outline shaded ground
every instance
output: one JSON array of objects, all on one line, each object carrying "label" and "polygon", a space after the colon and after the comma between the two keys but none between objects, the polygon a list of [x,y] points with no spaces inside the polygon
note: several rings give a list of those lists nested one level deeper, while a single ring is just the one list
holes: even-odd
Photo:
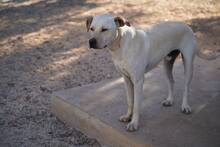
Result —
[{"label": "shaded ground", "polygon": [[160,21],[169,20],[178,20],[188,23],[193,29],[198,39],[199,44],[202,49],[210,49],[214,50],[220,48],[220,0],[208,0],[204,1],[196,0],[177,1],[173,0],[145,0],[128,1],[120,0],[122,1],[81,0],[16,0],[3,3],[0,1],[0,86],[0,146],[67,146],[100,146],[98,142],[94,139],[89,138],[73,128],[70,129],[54,117],[50,112],[50,95],[52,91],[78,86],[99,81],[105,79],[119,76],[112,63],[109,53],[105,50],[100,51],[88,50],[87,43],[88,37],[84,25],[86,16],[109,12],[117,15],[121,15],[125,17],[136,27],[146,27]]}]

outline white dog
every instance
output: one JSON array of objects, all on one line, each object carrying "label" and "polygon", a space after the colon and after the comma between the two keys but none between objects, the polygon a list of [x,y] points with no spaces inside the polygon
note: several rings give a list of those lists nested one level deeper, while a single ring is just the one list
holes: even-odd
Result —
[{"label": "white dog", "polygon": [[127,101],[128,107],[127,114],[121,116],[119,120],[123,122],[129,122],[127,126],[127,131],[134,131],[138,129],[139,119],[139,104],[143,96],[144,73],[149,71],[152,69],[162,60],[164,61],[166,76],[169,82],[168,87],[169,91],[168,98],[163,101],[163,106],[171,106],[174,100],[173,93],[173,86],[174,82],[172,74],[172,70],[175,59],[181,53],[183,60],[185,72],[185,79],[182,106],[181,108],[183,113],[187,114],[191,114],[191,109],[188,103],[188,97],[189,85],[191,81],[193,72],[193,61],[196,54],[201,58],[209,60],[217,58],[220,54],[206,55],[199,51],[197,47],[196,39],[190,27],[183,23],[177,22],[165,22],[155,25],[147,30],[141,30],[133,28],[126,20],[121,17],[115,17],[110,14],[103,14],[92,17],[89,17],[86,22],[87,30],[91,32],[92,37],[89,41],[90,48],[99,49],[108,48],[112,56],[113,61],[117,70],[120,72],[124,79],[127,93]]}]

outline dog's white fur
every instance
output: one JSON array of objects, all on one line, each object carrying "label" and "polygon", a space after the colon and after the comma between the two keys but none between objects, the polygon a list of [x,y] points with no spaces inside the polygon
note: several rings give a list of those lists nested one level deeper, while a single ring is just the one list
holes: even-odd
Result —
[{"label": "dog's white fur", "polygon": [[[162,60],[164,60],[165,73],[168,80],[168,90],[169,88],[168,98],[164,100],[163,104],[166,106],[172,105],[174,100],[173,93],[173,86],[174,82],[172,74],[172,68],[174,61],[178,54],[168,56],[172,51],[177,50],[182,54],[185,72],[183,99],[181,108],[183,113],[190,114],[191,109],[188,103],[188,97],[189,85],[191,81],[193,72],[193,62],[195,55],[199,56],[206,59],[213,59],[220,55],[207,56],[197,50],[196,38],[195,38],[192,29],[185,24],[178,22],[164,22],[153,26],[147,30],[141,30],[125,25],[122,18],[120,21],[110,14],[101,14],[103,15],[98,15],[92,18],[87,24],[88,29],[92,28],[92,37],[97,40],[97,48],[103,48],[107,46],[112,56],[113,61],[117,70],[120,72],[124,79],[126,85],[128,109],[127,114],[121,116],[119,120],[123,122],[129,122],[127,126],[127,131],[134,131],[138,129],[139,119],[139,104],[143,96],[144,73],[149,71],[157,65]],[[103,26],[107,31],[102,32]]]}]

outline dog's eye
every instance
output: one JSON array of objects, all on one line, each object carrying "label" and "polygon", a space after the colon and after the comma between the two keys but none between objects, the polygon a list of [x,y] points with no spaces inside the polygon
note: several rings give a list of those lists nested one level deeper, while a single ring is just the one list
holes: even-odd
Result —
[{"label": "dog's eye", "polygon": [[95,31],[94,30],[93,26],[92,28],[90,28],[91,31]]},{"label": "dog's eye", "polygon": [[103,28],[102,28],[101,32],[104,32],[108,30],[109,29]]}]

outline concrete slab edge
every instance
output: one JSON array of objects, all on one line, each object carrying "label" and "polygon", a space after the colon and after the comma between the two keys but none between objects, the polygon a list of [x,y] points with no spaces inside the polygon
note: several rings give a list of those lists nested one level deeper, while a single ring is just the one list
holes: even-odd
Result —
[{"label": "concrete slab edge", "polygon": [[92,116],[80,109],[67,102],[66,102],[57,96],[52,95],[51,100],[51,109],[52,113],[65,123],[70,126],[78,129],[87,135],[91,137],[95,138],[102,144],[104,144],[111,147],[151,147],[151,146],[136,140],[130,136],[126,135],[102,121]]}]

